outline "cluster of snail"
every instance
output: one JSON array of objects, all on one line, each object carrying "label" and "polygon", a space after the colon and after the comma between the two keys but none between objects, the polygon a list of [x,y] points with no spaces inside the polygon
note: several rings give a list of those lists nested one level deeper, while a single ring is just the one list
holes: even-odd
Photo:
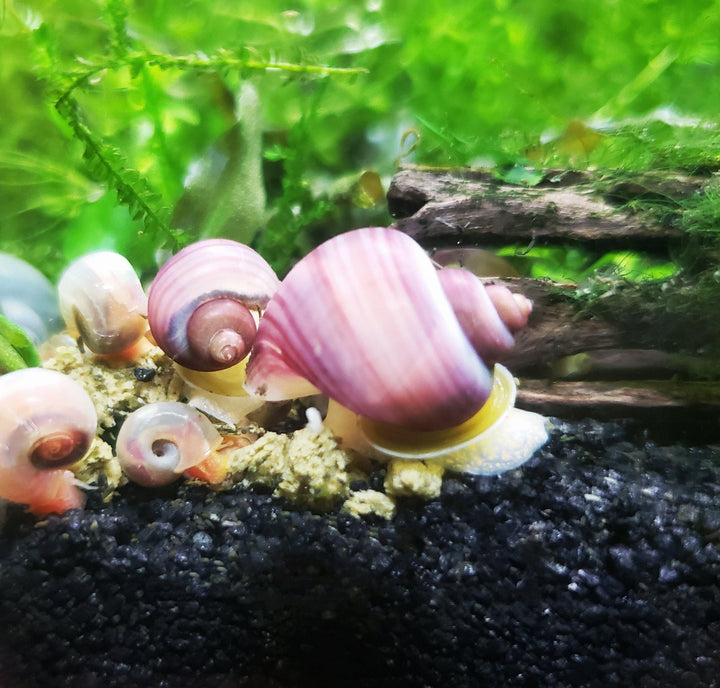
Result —
[{"label": "cluster of snail", "polygon": [[[88,254],[69,266],[58,284],[60,310],[69,332],[97,356],[125,355],[153,340],[175,364],[184,379],[237,418],[266,402],[323,394],[329,402],[323,423],[345,448],[380,459],[416,459],[441,462],[450,469],[492,475],[521,465],[548,439],[543,417],[514,408],[515,381],[507,370],[495,362],[513,346],[514,334],[526,324],[532,303],[501,285],[485,286],[472,272],[453,268],[437,269],[420,245],[397,230],[375,227],[351,231],[332,238],[308,254],[280,281],[266,261],[250,247],[225,239],[202,240],[181,250],[160,268],[146,295],[132,267],[122,256],[107,252]],[[36,515],[81,506],[83,495],[67,466],[83,457],[96,433],[97,419],[92,403],[81,386],[64,374],[40,368],[29,368],[0,376],[0,497],[27,505]],[[146,405],[128,416],[120,430],[114,452],[128,478],[146,486],[166,484],[182,474],[215,483],[224,480],[227,471],[218,430],[200,410],[178,401]]]}]

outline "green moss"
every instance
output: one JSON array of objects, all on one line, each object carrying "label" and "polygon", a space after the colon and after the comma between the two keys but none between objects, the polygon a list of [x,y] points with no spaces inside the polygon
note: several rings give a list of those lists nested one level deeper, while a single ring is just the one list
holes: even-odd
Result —
[{"label": "green moss", "polygon": [[718,315],[718,291],[720,287],[720,273],[709,271],[691,278],[681,275],[666,280],[633,283],[617,280],[590,280],[576,292],[574,299],[580,312],[601,317],[609,323],[616,325],[627,346],[648,348],[695,355],[700,354],[707,357],[708,365],[702,376],[715,376],[718,368],[711,359],[720,357],[720,319]]},{"label": "green moss", "polygon": [[[160,246],[175,248],[203,231],[201,226],[172,227],[171,219],[193,165],[206,158],[238,120],[236,101],[242,82],[252,81],[260,96],[268,206],[267,226],[257,243],[281,272],[322,237],[384,216],[339,207],[327,181],[373,169],[386,182],[399,159],[424,164],[494,166],[499,176],[535,185],[539,168],[563,166],[626,170],[671,169],[707,173],[720,167],[720,132],[717,125],[720,7],[697,0],[658,9],[655,3],[618,3],[606,0],[560,8],[554,2],[459,2],[450,10],[441,0],[369,2],[359,12],[357,3],[299,0],[291,10],[280,0],[240,9],[220,2],[136,3],[126,0],[69,0],[63,3],[28,4],[7,0],[0,17],[3,48],[0,148],[0,248],[21,253],[53,278],[81,248],[111,248],[126,254],[141,273],[152,273]],[[717,205],[708,198],[705,204],[688,199],[688,226],[704,234],[717,225]],[[600,135],[575,126],[582,136],[568,137],[573,121],[591,125]],[[129,210],[119,217],[118,204]]]}]

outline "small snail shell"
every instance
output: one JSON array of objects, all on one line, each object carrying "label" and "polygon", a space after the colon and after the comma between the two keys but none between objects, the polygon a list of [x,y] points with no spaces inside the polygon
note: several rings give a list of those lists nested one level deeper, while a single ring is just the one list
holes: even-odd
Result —
[{"label": "small snail shell", "polygon": [[413,239],[394,229],[368,228],[344,233],[322,244],[293,267],[265,312],[247,368],[246,390],[275,401],[297,394],[310,394],[316,389],[364,417],[409,428],[426,430],[450,427],[470,418],[483,404],[491,392],[492,376],[482,359],[477,355],[456,317],[431,260]]},{"label": "small snail shell", "polygon": [[28,505],[33,513],[40,515],[52,512],[60,513],[68,509],[81,506],[84,500],[72,473],[64,468],[84,458],[96,433],[97,417],[91,400],[81,385],[62,373],[38,368],[29,368],[9,373],[0,377],[0,497]]},{"label": "small snail shell", "polygon": [[21,327],[32,339],[36,346],[47,340],[50,335],[60,330],[62,321],[57,304],[57,297],[54,287],[41,272],[23,260],[7,253],[0,253],[0,313]]},{"label": "small snail shell", "polygon": [[273,270],[262,257],[246,245],[223,239],[210,239],[197,242],[181,250],[161,268],[151,286],[149,294],[148,315],[152,336],[169,357],[186,368],[201,371],[215,371],[231,367],[247,356],[254,341],[259,311],[264,309],[280,284]]},{"label": "small snail shell", "polygon": [[116,354],[127,350],[142,338],[147,330],[147,301],[140,282],[130,263],[121,255],[107,250],[84,255],[72,263],[61,276],[58,285],[58,295],[61,313],[69,331],[74,337],[79,336],[90,351],[97,354]]},{"label": "small snail shell", "polygon": [[197,410],[181,402],[156,402],[139,408],[127,417],[118,434],[116,446],[116,454],[123,470],[129,479],[143,486],[157,486],[169,484],[178,478],[180,474],[211,458],[221,442],[221,436],[209,420]]}]

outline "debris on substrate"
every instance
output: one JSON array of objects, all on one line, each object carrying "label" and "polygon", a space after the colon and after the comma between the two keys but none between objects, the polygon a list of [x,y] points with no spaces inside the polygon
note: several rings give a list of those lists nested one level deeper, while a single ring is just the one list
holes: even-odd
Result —
[{"label": "debris on substrate", "polygon": [[[180,484],[158,491],[125,485],[108,504],[92,494],[85,509],[37,523],[19,507],[10,506],[0,539],[0,685],[10,688],[152,688],[318,687],[497,687],[720,686],[720,449],[713,447],[658,446],[614,423],[556,421],[549,443],[525,466],[497,477],[446,475],[438,500],[398,499],[395,519],[358,518],[338,510],[323,514],[305,510],[241,483],[222,493],[200,485]],[[385,476],[376,471],[357,490],[379,488]]]}]

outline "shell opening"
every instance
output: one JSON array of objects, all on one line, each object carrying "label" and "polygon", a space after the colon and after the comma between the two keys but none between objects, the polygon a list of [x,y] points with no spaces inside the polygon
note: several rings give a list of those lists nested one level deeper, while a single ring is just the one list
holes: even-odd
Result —
[{"label": "shell opening", "polygon": [[169,453],[176,452],[177,448],[175,444],[168,440],[164,440],[160,439],[156,440],[152,443],[152,451],[154,455],[160,458],[165,456]]},{"label": "shell opening", "polygon": [[169,439],[160,438],[152,441],[150,449],[154,457],[154,469],[165,470],[175,472],[180,460],[180,450],[177,444]]}]

